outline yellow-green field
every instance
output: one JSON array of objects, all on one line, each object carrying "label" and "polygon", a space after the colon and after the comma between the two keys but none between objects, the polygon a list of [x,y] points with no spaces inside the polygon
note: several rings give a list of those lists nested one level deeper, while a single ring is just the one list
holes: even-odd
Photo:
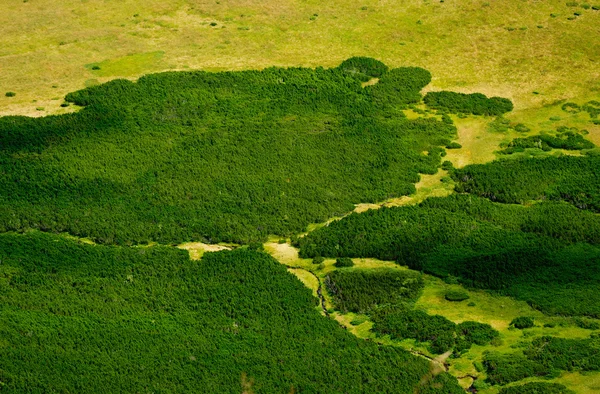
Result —
[{"label": "yellow-green field", "polygon": [[[312,0],[275,1],[221,0],[118,1],[114,0],[49,1],[45,0],[9,0],[3,2],[0,22],[3,28],[0,37],[0,114],[18,114],[39,115],[58,111],[61,97],[90,83],[121,77],[134,78],[145,73],[178,69],[234,70],[274,66],[334,66],[354,54],[378,58],[390,66],[413,65],[428,68],[434,77],[430,90],[440,88],[505,96],[513,99],[518,110],[540,106],[559,99],[596,97],[600,89],[600,43],[597,39],[600,11],[578,9],[583,14],[574,20],[566,19],[575,12],[562,1],[507,0],[503,1],[465,0],[445,1],[431,0],[361,1],[335,0],[327,2]],[[18,94],[10,99],[4,97],[4,91],[13,91]],[[101,66],[99,70],[92,70],[93,65]]]}]

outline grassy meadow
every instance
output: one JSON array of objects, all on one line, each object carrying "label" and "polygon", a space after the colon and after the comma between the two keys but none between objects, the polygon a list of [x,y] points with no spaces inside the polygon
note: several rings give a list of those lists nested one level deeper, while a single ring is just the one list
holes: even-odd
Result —
[{"label": "grassy meadow", "polygon": [[[358,2],[342,0],[328,2],[291,0],[287,2],[238,0],[104,1],[95,0],[67,1],[28,0],[5,2],[0,18],[3,30],[0,43],[0,92],[13,91],[18,94],[13,98],[0,97],[0,114],[41,115],[60,111],[58,98],[90,84],[120,77],[133,78],[152,72],[181,69],[229,70],[256,69],[272,66],[335,66],[348,57],[358,55],[374,57],[393,67],[408,65],[425,67],[435,76],[430,89],[449,89],[467,92],[474,91],[511,98],[518,110],[541,106],[561,99],[597,97],[600,86],[599,74],[600,44],[594,40],[600,20],[600,11],[569,7],[562,1],[533,1],[511,0],[499,2],[480,0],[452,1],[415,0]],[[577,10],[582,14],[573,20],[568,20]]]}]

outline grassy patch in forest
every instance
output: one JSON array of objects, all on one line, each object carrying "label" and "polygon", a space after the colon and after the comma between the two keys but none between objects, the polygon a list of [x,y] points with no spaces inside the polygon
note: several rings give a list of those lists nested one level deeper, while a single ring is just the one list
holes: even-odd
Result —
[{"label": "grassy patch in forest", "polygon": [[[474,381],[468,376],[475,376],[479,382],[480,392],[484,394],[498,394],[499,386],[487,386],[482,384],[486,377],[485,371],[477,369],[476,365],[481,364],[486,351],[493,351],[510,354],[524,347],[537,337],[548,336],[561,338],[582,339],[589,337],[593,330],[582,328],[577,324],[577,319],[571,318],[548,316],[532,308],[527,303],[503,296],[495,295],[483,290],[468,290],[457,284],[449,284],[436,277],[424,275],[424,290],[414,305],[415,310],[423,311],[430,315],[440,315],[456,323],[467,321],[474,321],[490,325],[500,332],[499,339],[485,346],[472,345],[468,351],[446,360],[449,366],[449,372],[457,377],[464,377],[458,381],[467,389]],[[389,346],[398,346],[410,351],[422,354],[432,358],[437,357],[428,349],[428,343],[421,343],[412,339],[394,340],[386,336],[378,336],[372,331],[373,325],[369,315],[350,312],[345,313],[335,309],[331,294],[324,288],[324,294],[332,318],[342,324],[354,335]],[[279,261],[287,265],[302,266],[323,280],[335,270],[332,259],[326,259],[323,267],[317,267],[312,264],[310,259],[301,259],[293,253],[294,249],[286,244],[267,243],[266,248],[272,255],[279,257],[288,256]],[[577,393],[591,393],[600,376],[598,372],[563,372],[558,376],[546,381],[560,383]],[[358,259],[353,259],[356,267],[349,270],[380,269],[384,268],[401,272],[407,269],[393,263],[374,259]],[[535,327],[523,331],[510,327],[510,322],[520,316],[534,317]],[[459,302],[448,301],[445,296],[451,290],[459,290],[468,294],[469,299]],[[518,383],[537,380],[529,378]],[[302,270],[294,270],[297,275]],[[288,251],[283,253],[277,250]]]}]

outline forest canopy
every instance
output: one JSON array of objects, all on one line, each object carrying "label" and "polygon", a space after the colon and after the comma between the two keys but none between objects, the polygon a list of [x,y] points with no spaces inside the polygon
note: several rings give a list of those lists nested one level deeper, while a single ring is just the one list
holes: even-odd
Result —
[{"label": "forest canopy", "polygon": [[[431,73],[418,67],[391,69],[371,58],[352,58],[333,69],[271,68],[260,71],[224,72],[169,72],[143,76],[136,82],[116,80],[69,94],[66,101],[85,107],[76,113],[38,118],[0,117],[0,232],[33,229],[68,233],[108,244],[175,243],[191,240],[248,242],[264,240],[268,234],[289,235],[303,231],[306,225],[351,211],[355,203],[379,201],[412,193],[420,173],[435,174],[445,147],[456,134],[455,126],[431,118],[408,120],[400,109],[421,100],[420,90],[431,81]],[[362,88],[360,81],[376,76],[379,83]]]}]

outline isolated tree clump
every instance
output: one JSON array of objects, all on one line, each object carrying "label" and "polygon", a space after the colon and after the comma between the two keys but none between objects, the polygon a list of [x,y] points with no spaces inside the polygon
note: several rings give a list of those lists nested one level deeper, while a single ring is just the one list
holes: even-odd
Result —
[{"label": "isolated tree clump", "polygon": [[346,267],[352,267],[355,265],[354,264],[351,258],[345,257],[341,257],[343,258],[337,258],[335,263],[335,267],[341,268]]},{"label": "isolated tree clump", "polygon": [[510,326],[520,329],[532,328],[534,325],[534,319],[530,317],[527,317],[521,316],[514,319],[510,322]]},{"label": "isolated tree clump", "polygon": [[378,78],[384,75],[388,70],[388,66],[378,60],[368,57],[352,57],[342,62],[338,67],[341,71],[354,75],[364,81],[367,81],[372,78]]},{"label": "isolated tree clump", "polygon": [[430,108],[443,110],[452,113],[468,113],[476,115],[497,116],[513,110],[513,104],[509,99],[498,97],[493,97],[489,98],[480,93],[467,94],[447,91],[440,91],[438,92],[429,92],[424,96],[424,101]]}]

